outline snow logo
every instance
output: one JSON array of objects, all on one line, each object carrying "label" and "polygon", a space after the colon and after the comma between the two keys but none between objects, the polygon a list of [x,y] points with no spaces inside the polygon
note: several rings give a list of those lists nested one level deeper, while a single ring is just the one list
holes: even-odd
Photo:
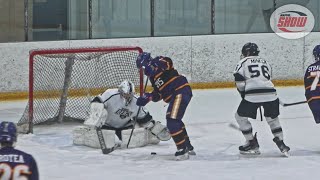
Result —
[{"label": "snow logo", "polygon": [[289,4],[280,7],[276,9],[273,13],[270,18],[270,25],[273,31],[279,36],[288,39],[298,39],[304,37],[310,33],[314,27],[315,21],[314,17],[310,10],[302,6],[294,4]]}]

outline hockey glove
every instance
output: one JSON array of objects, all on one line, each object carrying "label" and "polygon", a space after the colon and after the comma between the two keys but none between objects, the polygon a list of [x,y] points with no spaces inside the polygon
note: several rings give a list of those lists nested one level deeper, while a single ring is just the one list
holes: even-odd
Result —
[{"label": "hockey glove", "polygon": [[150,93],[145,93],[143,96],[138,98],[136,104],[136,105],[140,106],[144,106],[149,102],[152,100],[152,94]]},{"label": "hockey glove", "polygon": [[161,100],[162,98],[161,94],[157,93],[159,92],[153,91],[152,94],[152,100],[153,102],[157,102]]},{"label": "hockey glove", "polygon": [[156,70],[155,71],[155,67],[149,64],[150,65],[145,66],[144,71],[145,75],[149,77],[154,75]]},{"label": "hockey glove", "polygon": [[139,69],[143,67],[143,66],[147,66],[151,60],[152,60],[151,55],[152,54],[144,52],[140,54],[139,54],[137,58],[136,63],[137,68],[139,68]]}]

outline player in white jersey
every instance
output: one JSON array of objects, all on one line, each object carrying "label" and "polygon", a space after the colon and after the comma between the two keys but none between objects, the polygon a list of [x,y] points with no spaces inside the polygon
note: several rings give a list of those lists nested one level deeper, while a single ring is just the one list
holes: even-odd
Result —
[{"label": "player in white jersey", "polygon": [[141,147],[150,144],[158,144],[160,140],[166,141],[170,139],[170,135],[167,128],[159,122],[154,121],[146,108],[142,107],[139,111],[139,106],[136,105],[137,98],[134,93],[135,92],[133,83],[125,79],[119,86],[118,89],[108,89],[103,93],[94,98],[91,103],[91,110],[89,118],[84,122],[84,126],[77,127],[73,132],[73,142],[77,145],[84,145],[96,148],[100,148],[100,144],[96,132],[96,128],[101,128],[105,138],[106,144],[112,147],[116,144],[122,147],[124,147],[128,141],[134,121],[137,121],[134,133],[130,142],[130,147]]},{"label": "player in white jersey", "polygon": [[273,140],[281,151],[286,154],[291,149],[283,143],[283,132],[279,120],[279,100],[276,93],[276,89],[271,81],[271,67],[266,60],[258,56],[259,52],[260,52],[258,46],[254,43],[248,43],[243,46],[242,51],[241,59],[235,68],[234,75],[237,88],[242,98],[242,100],[236,112],[235,117],[240,129],[246,140],[246,144],[239,147],[240,153],[245,154],[260,154],[258,141],[256,135],[253,135],[252,126],[248,118],[256,119],[257,113],[257,109],[263,107],[266,120],[269,125],[274,136]]}]

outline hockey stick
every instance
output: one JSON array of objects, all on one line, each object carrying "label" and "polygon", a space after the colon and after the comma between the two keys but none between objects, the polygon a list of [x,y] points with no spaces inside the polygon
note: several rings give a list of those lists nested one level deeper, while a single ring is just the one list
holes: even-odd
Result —
[{"label": "hockey stick", "polygon": [[106,148],[108,147],[106,146],[102,131],[100,127],[96,129],[97,134],[100,146],[101,149],[103,154],[108,154],[114,151],[118,146],[117,144],[110,148]]},{"label": "hockey stick", "polygon": [[302,101],[291,103],[284,103],[281,101],[279,101],[280,105],[284,106],[283,107],[296,105],[301,104],[307,103],[307,101]]},{"label": "hockey stick", "polygon": [[[140,105],[136,116],[136,117],[134,121],[133,127],[130,134],[127,145],[127,148],[129,148],[129,146],[133,133],[133,132],[135,128],[136,122],[137,124],[137,119],[141,109],[141,107]],[[150,77],[147,77],[143,91],[143,94],[145,93],[149,78]],[[140,95],[141,97],[142,95],[142,94]]]},{"label": "hockey stick", "polygon": [[229,127],[235,130],[240,131],[241,131],[238,125],[237,125],[233,123],[229,123]]}]

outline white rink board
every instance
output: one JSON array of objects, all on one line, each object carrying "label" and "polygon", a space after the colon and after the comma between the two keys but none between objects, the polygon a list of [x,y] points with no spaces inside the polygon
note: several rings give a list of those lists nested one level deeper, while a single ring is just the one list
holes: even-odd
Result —
[{"label": "white rink board", "polygon": [[263,34],[242,34],[220,35],[196,36],[166,37],[115,39],[81,40],[39,42],[5,43],[0,43],[0,54],[2,58],[0,72],[0,92],[24,91],[28,91],[28,54],[30,49],[49,48],[59,48],[103,46],[140,46],[144,51],[151,52],[153,56],[162,55],[171,57],[174,62],[174,66],[192,82],[205,82],[228,81],[233,81],[233,77],[232,72],[239,59],[242,46],[249,41],[257,43],[261,51],[261,56],[266,58],[274,68],[272,70],[274,79],[303,79],[304,70],[308,64],[312,62],[312,50],[315,45],[320,42],[320,33],[312,33],[306,37],[298,40],[287,40],[279,37],[272,33],[265,33]]}]

